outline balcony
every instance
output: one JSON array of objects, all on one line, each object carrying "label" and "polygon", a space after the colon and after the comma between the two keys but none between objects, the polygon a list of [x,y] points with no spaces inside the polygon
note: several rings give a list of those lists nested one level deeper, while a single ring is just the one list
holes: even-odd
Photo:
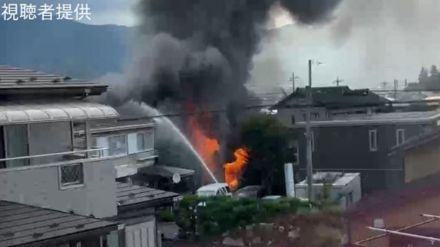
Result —
[{"label": "balcony", "polygon": [[115,166],[119,164],[120,156],[103,157],[103,149],[89,149],[76,151],[36,155],[20,157],[1,159],[1,161],[6,162],[12,160],[28,160],[31,164],[33,159],[39,159],[48,157],[59,156],[64,157],[62,161],[58,162],[48,163],[7,168],[0,169],[0,198],[11,201],[29,204],[42,207],[47,207],[67,212],[72,211],[79,214],[86,215],[93,215],[97,217],[108,217],[116,215],[115,197],[116,193],[115,176]]}]

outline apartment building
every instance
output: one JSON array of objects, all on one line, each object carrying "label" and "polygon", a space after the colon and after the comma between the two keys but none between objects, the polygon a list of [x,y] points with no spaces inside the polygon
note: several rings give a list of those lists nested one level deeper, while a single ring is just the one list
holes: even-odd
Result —
[{"label": "apartment building", "polygon": [[[155,203],[161,202],[171,204],[179,194],[157,190],[143,186],[133,187],[129,179],[119,181],[134,175],[138,169],[154,165],[157,155],[154,149],[154,126],[152,122],[140,121],[134,122],[120,121],[118,112],[110,106],[89,101],[90,96],[98,96],[106,91],[107,85],[81,81],[66,77],[0,65],[0,246],[129,246],[152,247],[160,245],[154,214]],[[127,205],[138,210],[127,210]],[[145,197],[147,190],[151,194]],[[141,211],[139,205],[144,205]]]}]

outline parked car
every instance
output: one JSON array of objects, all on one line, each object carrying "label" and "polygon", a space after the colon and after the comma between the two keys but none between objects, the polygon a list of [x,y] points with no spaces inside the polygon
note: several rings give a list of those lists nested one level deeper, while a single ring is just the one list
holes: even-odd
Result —
[{"label": "parked car", "polygon": [[251,186],[246,186],[242,188],[241,188],[234,193],[234,196],[241,198],[260,198],[264,196],[264,187],[259,185],[249,185]]},{"label": "parked car", "polygon": [[232,195],[228,185],[225,183],[214,183],[206,185],[205,185],[196,190],[196,194],[199,196],[208,196],[206,197],[213,196],[230,196]]}]

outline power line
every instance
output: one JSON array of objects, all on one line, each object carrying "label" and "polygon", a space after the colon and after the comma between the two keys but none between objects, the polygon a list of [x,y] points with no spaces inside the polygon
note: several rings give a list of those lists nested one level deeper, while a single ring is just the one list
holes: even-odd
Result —
[{"label": "power line", "polygon": [[[210,110],[205,110],[186,112],[181,112],[169,113],[151,116],[142,116],[137,118],[125,119],[126,120],[133,120],[150,119],[167,117],[168,118],[196,115],[215,114],[228,112],[228,109],[208,109]],[[254,104],[256,105],[239,106],[234,109],[240,110],[244,110],[267,109],[272,108],[276,106],[276,109],[291,109],[312,107],[321,106],[321,105],[312,104],[290,105],[282,105],[278,106],[275,104]],[[391,106],[397,104],[403,104],[426,103],[440,103],[440,99],[433,99],[429,100],[420,100],[398,101],[392,101],[384,103]],[[323,104],[322,107],[326,107]]]}]

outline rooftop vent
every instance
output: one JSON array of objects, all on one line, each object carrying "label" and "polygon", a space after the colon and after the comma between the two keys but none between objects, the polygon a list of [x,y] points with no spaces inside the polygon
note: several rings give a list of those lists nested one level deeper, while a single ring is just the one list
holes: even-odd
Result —
[{"label": "rooftop vent", "polygon": [[21,84],[25,82],[24,80],[20,79],[16,81],[16,83]]},{"label": "rooftop vent", "polygon": [[63,81],[70,81],[72,78],[68,76],[67,76],[63,78]]},{"label": "rooftop vent", "polygon": [[38,80],[37,79],[36,77],[30,77],[29,80],[30,82],[34,82]]},{"label": "rooftop vent", "polygon": [[56,78],[51,81],[54,83],[59,83],[61,80],[58,78]]}]

